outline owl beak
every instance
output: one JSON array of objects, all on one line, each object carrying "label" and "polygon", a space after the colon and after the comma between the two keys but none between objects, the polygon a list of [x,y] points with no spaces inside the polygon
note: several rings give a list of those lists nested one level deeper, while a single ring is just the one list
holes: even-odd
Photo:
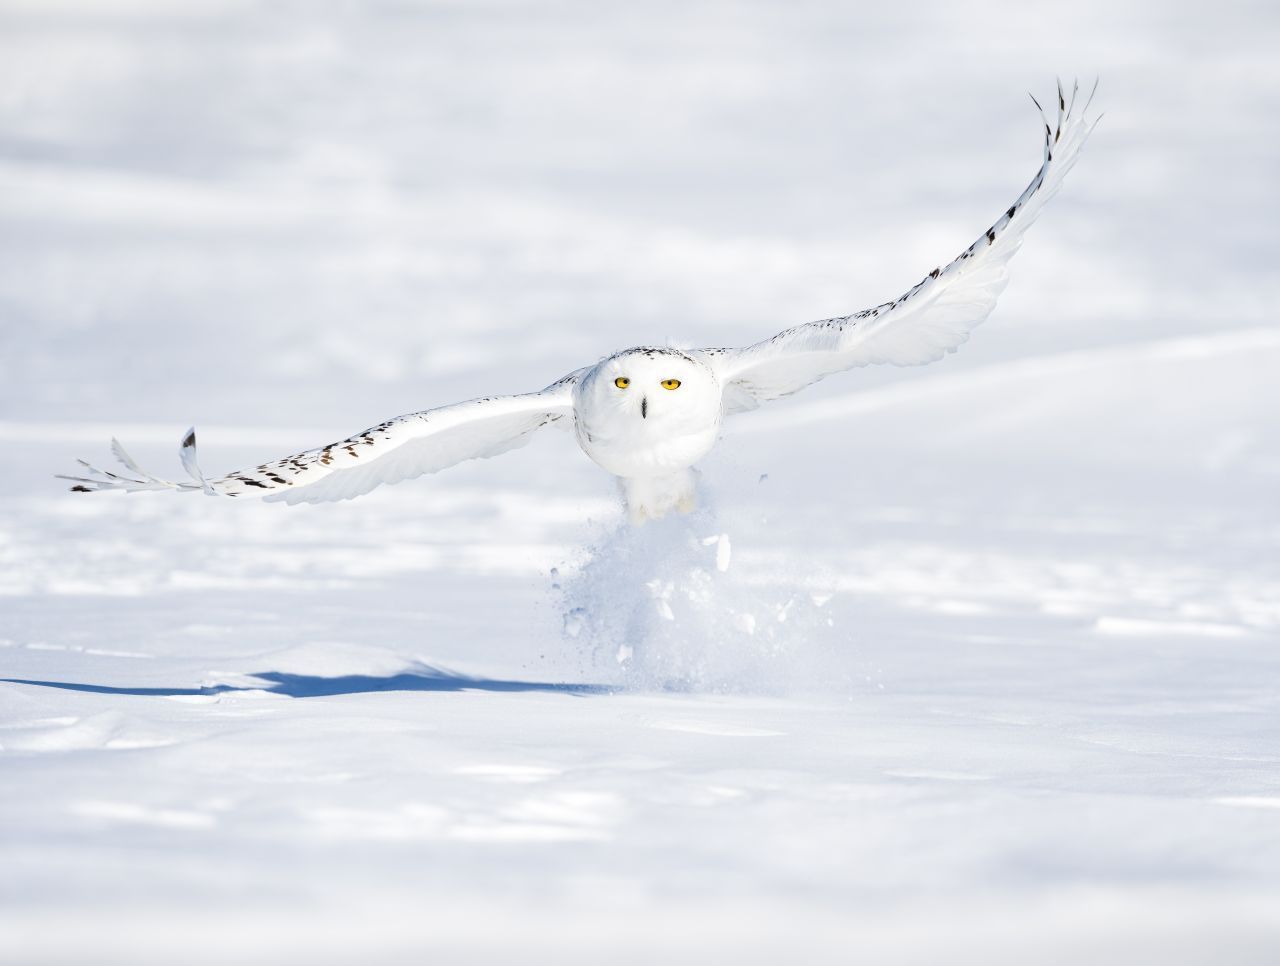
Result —
[{"label": "owl beak", "polygon": [[647,396],[642,397],[641,408],[641,412],[642,418],[647,418]]}]

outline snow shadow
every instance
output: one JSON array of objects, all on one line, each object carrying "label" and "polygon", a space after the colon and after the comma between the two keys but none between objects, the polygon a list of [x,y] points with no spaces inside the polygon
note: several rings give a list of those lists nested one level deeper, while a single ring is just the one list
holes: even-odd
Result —
[{"label": "snow shadow", "polygon": [[256,673],[251,676],[268,684],[264,686],[222,684],[191,688],[173,687],[129,687],[76,682],[21,679],[0,679],[0,683],[10,683],[100,694],[167,697],[194,696],[253,691],[263,691],[295,698],[323,697],[397,691],[442,692],[479,691],[499,693],[543,692],[582,696],[610,693],[612,689],[602,685],[508,680],[464,675],[432,666],[384,676],[354,675],[327,677],[279,672]]}]

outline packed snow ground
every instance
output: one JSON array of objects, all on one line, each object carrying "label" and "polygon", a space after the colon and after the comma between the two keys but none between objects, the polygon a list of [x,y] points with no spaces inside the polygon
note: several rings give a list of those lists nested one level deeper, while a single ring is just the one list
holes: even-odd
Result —
[{"label": "packed snow ground", "polygon": [[[582,8],[364,6],[296,21],[255,5],[95,6],[9,3],[3,12],[3,357],[0,534],[0,958],[23,963],[314,962],[1275,962],[1280,936],[1280,339],[1275,323],[1275,144],[1258,134],[1274,111],[1274,12],[1223,4],[1212,23],[1139,4],[1080,5],[1052,32],[1018,5],[960,16],[947,4],[872,19],[829,4],[645,9],[618,21]],[[484,393],[535,388],[602,353],[643,340],[729,344],[892,296],[959,249],[1018,193],[1038,162],[1036,121],[1013,94],[1041,79],[1045,67],[1102,71],[1105,125],[1020,255],[998,312],[957,357],[919,371],[862,371],[728,422],[696,515],[635,531],[623,529],[610,482],[555,431],[524,450],[333,506],[286,508],[174,495],[71,495],[51,478],[120,437],[149,469],[172,470],[180,433],[195,419],[207,470],[226,470],[336,438],[400,412]]]}]

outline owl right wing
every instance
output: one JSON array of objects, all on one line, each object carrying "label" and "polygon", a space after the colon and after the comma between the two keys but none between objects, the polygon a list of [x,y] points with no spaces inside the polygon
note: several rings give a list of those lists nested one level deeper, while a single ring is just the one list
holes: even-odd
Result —
[{"label": "owl right wing", "polygon": [[72,491],[124,490],[128,491],[169,489],[235,497],[248,495],[291,504],[335,501],[355,498],[383,484],[392,484],[447,468],[466,460],[492,457],[526,444],[537,428],[573,416],[572,392],[581,369],[537,393],[482,398],[397,417],[344,440],[209,480],[197,466],[195,432],[190,430],[181,443],[180,458],[191,480],[176,482],[158,479],[140,468],[114,439],[111,447],[128,474],[100,470],[80,460],[88,476],[61,476],[76,483]]},{"label": "owl right wing", "polygon": [[938,360],[967,341],[971,330],[987,318],[1008,281],[1007,267],[1028,228],[1060,187],[1097,122],[1085,119],[1092,94],[1079,113],[1075,113],[1076,88],[1068,105],[1059,83],[1057,128],[1046,120],[1043,165],[1019,198],[983,235],[944,268],[936,268],[898,299],[853,314],[793,327],[759,343],[740,349],[705,349],[698,352],[718,376],[723,387],[726,413],[749,411],[767,401],[787,396],[832,374],[867,364],[920,365]]}]

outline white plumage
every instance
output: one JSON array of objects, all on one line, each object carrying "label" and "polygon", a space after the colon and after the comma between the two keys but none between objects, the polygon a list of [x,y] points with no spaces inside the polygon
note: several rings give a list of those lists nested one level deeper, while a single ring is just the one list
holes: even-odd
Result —
[{"label": "white plumage", "polygon": [[935,361],[956,350],[991,312],[1008,279],[1007,268],[1026,231],[1072,167],[1096,122],[1087,120],[1088,101],[1077,115],[1074,88],[1069,105],[1059,84],[1056,126],[1045,120],[1044,164],[1021,195],[985,233],[946,267],[933,270],[899,298],[850,315],[797,326],[747,348],[680,350],[669,348],[631,348],[568,375],[539,392],[478,399],[395,418],[342,441],[210,480],[197,466],[194,430],[184,437],[180,455],[191,482],[163,481],[142,470],[113,439],[113,452],[130,473],[111,473],[82,462],[88,476],[68,476],[75,491],[176,489],[232,497],[251,495],[292,504],[344,500],[471,459],[492,457],[525,444],[536,429],[557,422],[570,424],[583,453],[620,480],[633,520],[693,508],[696,476],[693,467],[716,444],[722,418],[791,394],[831,374],[869,364],[919,365]]}]

